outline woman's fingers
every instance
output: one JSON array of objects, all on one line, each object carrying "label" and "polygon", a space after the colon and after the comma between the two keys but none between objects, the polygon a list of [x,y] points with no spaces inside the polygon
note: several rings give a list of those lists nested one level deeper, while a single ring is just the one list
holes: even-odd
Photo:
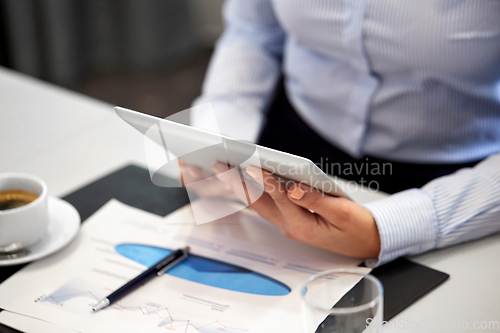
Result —
[{"label": "woman's fingers", "polygon": [[242,181],[241,175],[238,169],[235,168],[228,170],[227,166],[221,163],[216,163],[214,166],[214,171],[218,179],[229,187],[233,192],[238,193],[238,197],[242,202],[246,203],[260,215],[271,222],[277,225],[281,229],[283,225],[283,218],[279,210],[271,197],[249,181]]},{"label": "woman's fingers", "polygon": [[212,168],[218,180],[224,184],[225,189],[233,192],[239,200],[246,204],[248,203],[247,196],[245,189],[240,176],[238,168],[230,168],[226,165],[221,163],[215,163]]},{"label": "woman's fingers", "polygon": [[225,188],[223,183],[215,179],[206,179],[201,182],[197,182],[189,183],[185,186],[188,191],[193,192],[202,197],[215,197],[224,195],[225,192],[229,192]]},{"label": "woman's fingers", "polygon": [[[363,258],[377,257],[380,250],[380,240],[378,231],[374,218],[367,209],[346,199],[333,197],[324,194],[303,184],[294,184],[287,190],[285,185],[268,172],[255,167],[247,167],[247,173],[251,176],[252,180],[238,168],[230,168],[224,164],[218,163],[213,166],[216,177],[205,175],[200,169],[181,163],[181,175],[188,189],[193,191],[202,196],[224,196],[233,199],[238,199],[246,203],[264,218],[278,226],[286,237],[342,254]],[[264,193],[257,183],[261,184],[265,190]]]},{"label": "woman's fingers", "polygon": [[230,187],[212,176],[203,172],[201,168],[186,163],[179,160],[181,183],[188,191],[193,192],[202,197],[224,197],[233,200],[237,199]]},{"label": "woman's fingers", "polygon": [[363,258],[372,258],[377,257],[380,250],[380,240],[378,230],[374,219],[370,212],[365,208],[347,199],[328,196],[303,184],[295,184],[289,188],[288,195],[291,201],[302,207],[315,211],[319,216],[312,245],[331,250],[338,253]]},{"label": "woman's fingers", "polygon": [[342,230],[345,228],[345,224],[349,219],[349,215],[351,210],[349,206],[351,202],[347,199],[334,197],[325,194],[315,189],[303,184],[293,184],[288,190],[288,196],[291,202],[304,208],[314,212],[322,216],[327,216],[329,221],[336,227]]},{"label": "woman's fingers", "polygon": [[[291,202],[290,201],[287,196],[287,192],[285,184],[284,184],[277,179],[270,173],[253,166],[249,166],[246,170],[249,175],[256,180],[259,181],[262,179],[262,185],[266,191],[274,201],[283,214],[294,214],[291,212],[297,211],[298,207]],[[262,178],[258,177],[262,174]]]},{"label": "woman's fingers", "polygon": [[299,238],[298,236],[308,235],[308,231],[311,231],[311,226],[306,222],[311,222],[311,213],[291,202],[288,197],[286,186],[269,172],[260,169],[256,167],[251,166],[245,171],[257,181],[262,181],[262,185],[274,202],[286,221],[284,227],[286,236],[295,239]]},{"label": "woman's fingers", "polygon": [[197,181],[201,179],[205,178],[206,175],[204,175],[201,169],[195,166],[188,164],[185,163],[180,160],[178,160],[179,165],[180,169],[180,173],[181,179],[183,186]]}]

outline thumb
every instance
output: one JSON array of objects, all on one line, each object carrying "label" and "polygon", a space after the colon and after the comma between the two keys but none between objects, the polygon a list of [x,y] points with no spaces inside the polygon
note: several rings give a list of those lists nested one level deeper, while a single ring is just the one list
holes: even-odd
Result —
[{"label": "thumb", "polygon": [[312,211],[322,216],[327,217],[333,213],[337,205],[336,198],[330,196],[320,192],[317,190],[303,184],[293,184],[288,190],[288,198],[295,204]]}]

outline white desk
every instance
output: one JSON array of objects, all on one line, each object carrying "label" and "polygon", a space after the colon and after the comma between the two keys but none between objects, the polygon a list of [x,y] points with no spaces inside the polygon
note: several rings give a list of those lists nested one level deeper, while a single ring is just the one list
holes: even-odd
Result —
[{"label": "white desk", "polygon": [[[142,136],[115,115],[111,105],[88,98],[43,82],[0,68],[0,172],[11,171],[27,172],[37,175],[46,181],[51,195],[62,196],[130,162],[146,166]],[[500,233],[484,239],[418,256],[413,260],[451,275],[449,280],[393,319],[384,332],[454,332],[468,324],[467,332],[486,331],[480,328],[474,329],[473,324],[491,325],[492,321],[500,322],[500,282]],[[0,313],[0,322],[12,322],[12,316]],[[41,323],[36,331],[53,332],[52,328]]]}]

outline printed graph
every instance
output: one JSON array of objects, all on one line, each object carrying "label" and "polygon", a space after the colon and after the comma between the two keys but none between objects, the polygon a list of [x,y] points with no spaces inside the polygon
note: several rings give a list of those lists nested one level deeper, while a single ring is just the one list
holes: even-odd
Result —
[{"label": "printed graph", "polygon": [[[94,319],[112,324],[119,322],[126,324],[130,327],[141,329],[148,326],[148,331],[160,331],[183,332],[218,333],[222,332],[235,333],[243,333],[249,330],[240,325],[203,316],[182,313],[174,307],[166,306],[155,302],[139,300],[137,298],[124,302],[120,301],[96,314]],[[41,296],[34,301],[43,305],[55,306],[75,314],[88,314],[91,306],[99,300],[109,294],[112,290],[81,279],[73,279],[50,294]]]}]

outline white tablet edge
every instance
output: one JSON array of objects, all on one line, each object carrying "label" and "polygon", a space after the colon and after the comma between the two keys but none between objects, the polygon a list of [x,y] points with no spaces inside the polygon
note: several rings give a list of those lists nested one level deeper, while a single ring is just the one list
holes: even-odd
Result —
[{"label": "white tablet edge", "polygon": [[[330,195],[347,198],[349,197],[340,187],[336,182],[327,175],[316,165],[311,160],[298,156],[251,143],[257,148],[261,163],[261,167],[266,170],[272,172],[279,177],[297,182],[301,182],[307,185]],[[130,125],[145,135],[154,125],[161,124],[161,128],[162,132],[168,132],[169,138],[174,138],[178,140],[169,140],[168,150],[178,156],[183,156],[175,152],[189,151],[193,151],[197,149],[192,147],[206,147],[211,144],[216,145],[224,140],[239,141],[236,139],[179,123],[142,113],[117,106],[114,109],[118,116]],[[300,165],[300,168],[308,170],[307,178],[288,173],[279,166],[289,166],[294,165],[293,169]],[[161,145],[163,144],[157,140],[153,140]],[[275,166],[273,170],[269,170],[271,166]]]}]

